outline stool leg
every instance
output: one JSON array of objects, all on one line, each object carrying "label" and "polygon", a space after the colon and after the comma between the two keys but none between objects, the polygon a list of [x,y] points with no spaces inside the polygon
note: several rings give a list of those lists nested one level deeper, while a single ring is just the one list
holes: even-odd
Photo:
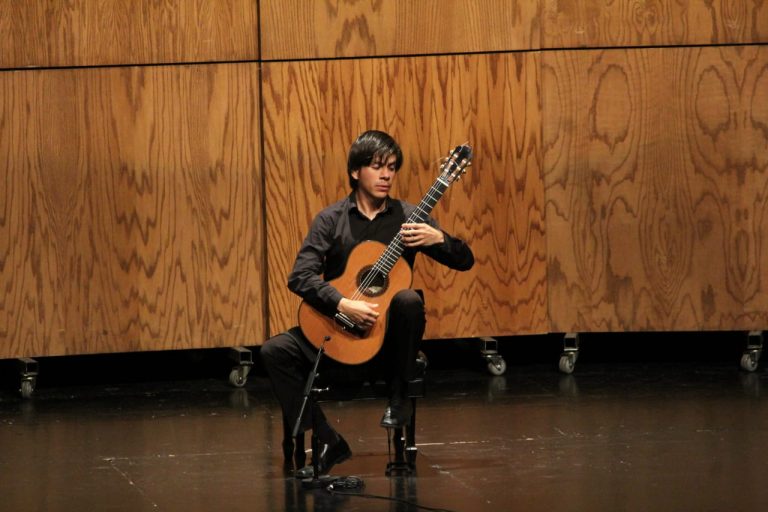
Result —
[{"label": "stool leg", "polygon": [[417,449],[415,440],[416,422],[416,398],[412,398],[413,413],[410,424],[405,427],[405,459],[408,465],[411,469],[415,468],[415,464],[417,453]]},{"label": "stool leg", "polygon": [[[415,470],[415,464],[417,453],[417,449],[415,440],[416,418],[416,398],[412,398],[413,414],[410,421],[405,427],[388,429],[388,442],[389,460],[386,471],[386,476],[390,476],[394,472],[410,474]],[[394,458],[391,448],[394,444]]]},{"label": "stool leg", "polygon": [[[389,476],[394,472],[400,472],[404,470],[408,470],[408,466],[405,463],[404,455],[405,447],[403,428],[387,428],[388,446],[388,454],[389,460],[386,468],[385,475]],[[394,447],[394,457],[392,451],[392,447]]]},{"label": "stool leg", "polygon": [[397,428],[393,430],[393,438],[395,450],[395,464],[402,465],[405,461],[404,455],[405,451],[405,442],[403,432],[403,428]]}]

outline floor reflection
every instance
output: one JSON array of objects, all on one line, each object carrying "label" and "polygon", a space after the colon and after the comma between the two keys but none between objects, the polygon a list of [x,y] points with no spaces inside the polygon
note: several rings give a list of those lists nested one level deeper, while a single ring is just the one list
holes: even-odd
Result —
[{"label": "floor reflection", "polygon": [[456,511],[647,510],[764,510],[768,504],[768,490],[761,479],[768,466],[761,448],[768,445],[768,402],[763,402],[762,389],[768,373],[739,371],[737,362],[594,364],[584,357],[573,375],[559,375],[555,365],[521,365],[511,361],[504,376],[488,375],[481,366],[441,368],[438,357],[430,367],[427,397],[418,403],[416,475],[386,477],[387,433],[378,426],[382,401],[327,403],[326,414],[350,443],[354,457],[333,469],[337,475],[362,477],[366,487],[348,491],[307,490],[283,468],[281,415],[265,377],[253,372],[245,388],[231,388],[224,379],[198,379],[151,382],[42,385],[30,400],[22,400],[12,391],[0,390],[0,509],[12,511],[56,511],[83,510],[147,512],[162,510],[250,512],[282,510],[302,511],[412,511],[418,506]]},{"label": "floor reflection", "polygon": [[282,510],[301,512],[327,512],[345,510],[388,510],[394,512],[409,512],[417,509],[419,502],[418,492],[419,478],[414,476],[401,476],[388,478],[388,492],[380,494],[372,494],[365,485],[362,489],[341,489],[337,487],[331,490],[323,489],[305,489],[300,480],[288,478],[284,481],[285,497]]}]

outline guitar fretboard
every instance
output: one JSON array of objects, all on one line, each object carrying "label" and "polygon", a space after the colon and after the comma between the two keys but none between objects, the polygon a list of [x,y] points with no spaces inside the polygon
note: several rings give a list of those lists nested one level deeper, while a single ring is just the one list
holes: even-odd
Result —
[{"label": "guitar fretboard", "polygon": [[[407,220],[406,223],[420,223],[424,222],[438,201],[443,195],[449,184],[440,176],[436,180]],[[404,248],[402,241],[402,237],[399,232],[389,244],[384,252],[377,260],[373,268],[381,275],[386,277],[392,269],[403,252]]]}]

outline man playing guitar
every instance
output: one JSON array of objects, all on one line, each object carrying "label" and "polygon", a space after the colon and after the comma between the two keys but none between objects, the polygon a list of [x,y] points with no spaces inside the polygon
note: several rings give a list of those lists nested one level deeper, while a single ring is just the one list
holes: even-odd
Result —
[{"label": "man playing guitar", "polygon": [[[372,240],[387,244],[399,235],[398,241],[402,246],[402,257],[411,268],[418,251],[449,267],[463,272],[474,265],[473,252],[465,242],[442,231],[435,220],[427,215],[424,222],[408,222],[417,206],[389,196],[403,160],[401,149],[393,138],[382,131],[365,131],[354,142],[349,150],[347,170],[352,191],[349,196],[323,209],[315,218],[298,254],[287,286],[324,318],[341,315],[362,330],[371,329],[381,322],[386,328],[381,348],[370,360],[351,365],[324,358],[321,364],[323,378],[345,381],[363,381],[379,376],[388,383],[389,401],[380,423],[382,427],[395,428],[409,424],[413,410],[405,395],[408,381],[413,377],[417,352],[425,327],[425,309],[421,295],[408,287],[396,292],[387,310],[366,296],[345,296],[330,282],[345,273],[350,254],[362,242]],[[285,417],[293,425],[300,414],[305,385],[317,352],[316,346],[309,341],[302,330],[303,325],[268,339],[261,348],[261,357]],[[328,423],[318,405],[314,404],[303,414],[301,431],[310,430],[314,420],[320,444],[320,474],[327,474],[333,466],[349,458],[352,453],[347,443]],[[312,467],[308,466],[295,472],[298,478],[312,477]]]}]

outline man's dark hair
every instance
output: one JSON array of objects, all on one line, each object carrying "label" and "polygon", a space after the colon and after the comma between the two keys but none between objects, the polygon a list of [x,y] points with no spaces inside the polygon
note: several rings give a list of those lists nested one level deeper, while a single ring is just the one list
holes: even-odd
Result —
[{"label": "man's dark hair", "polygon": [[395,166],[396,172],[402,166],[403,158],[401,149],[395,140],[388,134],[384,132],[376,130],[369,130],[359,135],[357,139],[353,142],[349,151],[348,160],[348,173],[350,186],[354,191],[358,186],[357,180],[352,177],[352,172],[362,168],[378,161],[385,162],[393,155],[396,157]]}]

